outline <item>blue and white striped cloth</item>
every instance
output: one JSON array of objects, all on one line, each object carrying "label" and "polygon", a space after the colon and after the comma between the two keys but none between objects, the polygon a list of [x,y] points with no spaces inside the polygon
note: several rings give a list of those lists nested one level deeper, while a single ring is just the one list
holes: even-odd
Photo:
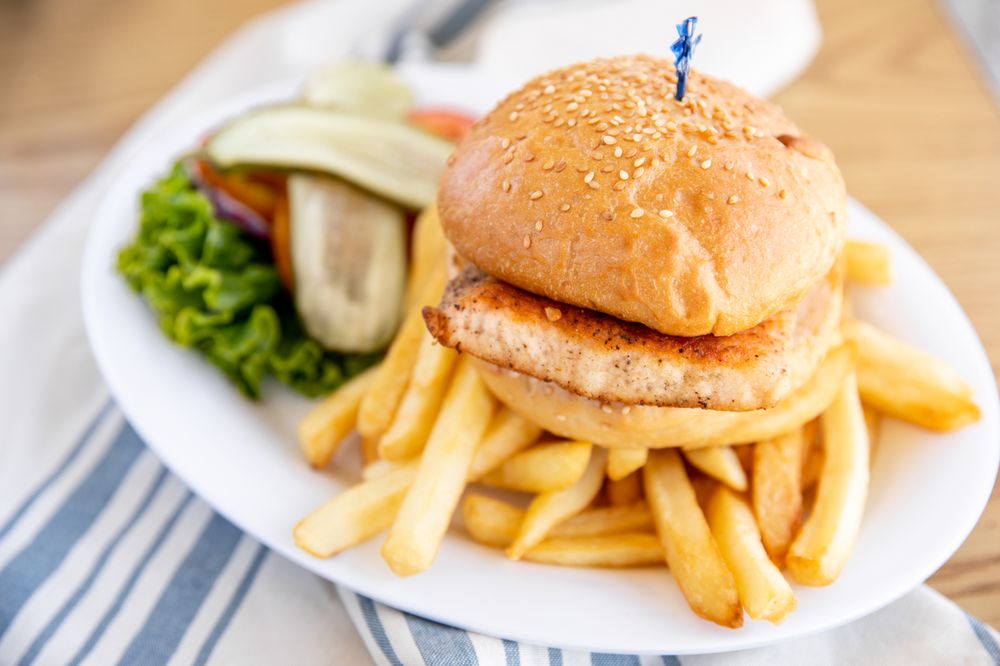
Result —
[{"label": "blue and white striped cloth", "polygon": [[402,613],[340,588],[294,566],[246,536],[189,491],[147,449],[111,401],[99,377],[84,337],[77,282],[83,240],[101,194],[129,154],[173,121],[244,88],[299,72],[335,55],[332,51],[303,55],[300,43],[287,39],[324,13],[324,44],[351,43],[349,31],[373,29],[394,9],[410,4],[403,0],[380,3],[347,2],[299,5],[251,25],[223,47],[131,131],[96,172],[55,213],[42,230],[0,270],[0,644],[0,664],[330,664],[589,664],[656,664],[941,663],[1000,664],[997,633],[925,587],[879,612],[846,627],[775,646],[725,655],[642,657],[574,652],[477,635]]}]

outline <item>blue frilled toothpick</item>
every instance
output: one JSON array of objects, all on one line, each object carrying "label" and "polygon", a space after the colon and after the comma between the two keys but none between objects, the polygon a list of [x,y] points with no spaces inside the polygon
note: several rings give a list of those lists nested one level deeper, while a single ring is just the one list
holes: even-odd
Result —
[{"label": "blue frilled toothpick", "polygon": [[697,22],[697,17],[689,17],[676,26],[679,37],[670,47],[675,57],[675,64],[678,78],[676,89],[675,99],[679,101],[683,99],[685,93],[690,63],[695,48],[700,42],[703,35],[693,36]]}]

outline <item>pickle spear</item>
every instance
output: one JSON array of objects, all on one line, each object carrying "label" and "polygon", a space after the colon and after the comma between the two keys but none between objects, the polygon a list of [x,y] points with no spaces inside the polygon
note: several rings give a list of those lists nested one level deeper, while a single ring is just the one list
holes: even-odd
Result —
[{"label": "pickle spear", "polygon": [[212,161],[223,168],[246,165],[320,172],[338,177],[413,210],[424,208],[435,200],[438,180],[453,149],[452,144],[406,124],[330,110],[296,106],[267,107],[244,115],[224,127],[209,140],[205,150]]},{"label": "pickle spear", "polygon": [[288,181],[290,212],[291,250],[295,283],[294,295],[296,307],[309,334],[326,347],[337,351],[362,353],[382,349],[389,343],[399,324],[406,277],[406,221],[400,209],[341,180],[305,174],[293,174]]}]

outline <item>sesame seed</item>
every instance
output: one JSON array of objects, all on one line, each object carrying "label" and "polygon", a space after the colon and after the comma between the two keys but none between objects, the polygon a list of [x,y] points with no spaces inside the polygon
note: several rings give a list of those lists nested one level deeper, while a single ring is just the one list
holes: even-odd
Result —
[{"label": "sesame seed", "polygon": [[603,159],[603,154],[599,151],[594,151],[590,154],[592,158],[599,161]]},{"label": "sesame seed", "polygon": [[514,154],[512,152],[509,152],[505,153],[502,160],[505,164],[509,164],[514,158]]},{"label": "sesame seed", "polygon": [[615,157],[618,158],[622,157],[623,153],[621,146],[616,146],[614,152]]},{"label": "sesame seed", "polygon": [[526,162],[530,162],[534,160],[535,156],[532,152],[527,152],[524,157],[523,160]]},{"label": "sesame seed", "polygon": [[787,195],[787,194],[786,190],[783,189],[779,191],[779,197],[782,199],[786,199]]},{"label": "sesame seed", "polygon": [[687,156],[690,157],[694,157],[697,151],[697,145],[692,145],[687,152]]},{"label": "sesame seed", "polygon": [[584,180],[585,183],[590,183],[593,179],[595,175],[595,171],[590,171],[585,175]]},{"label": "sesame seed", "polygon": [[556,172],[560,172],[564,170],[567,165],[567,164],[564,160],[560,160],[555,166],[555,170]]},{"label": "sesame seed", "polygon": [[628,171],[624,170],[620,170],[618,175],[621,180],[626,180],[630,177]]},{"label": "sesame seed", "polygon": [[544,94],[552,94],[555,90],[555,89],[554,85],[550,84],[543,89]]},{"label": "sesame seed", "polygon": [[608,135],[604,135],[602,138],[603,143],[607,145],[611,145],[616,143],[616,139],[612,136]]},{"label": "sesame seed", "polygon": [[613,189],[616,191],[620,191],[626,188],[627,183],[623,180],[619,180],[613,185]]},{"label": "sesame seed", "polygon": [[574,111],[578,109],[579,105],[575,100],[567,105],[567,110],[570,111]]},{"label": "sesame seed", "polygon": [[626,405],[622,407],[621,413],[622,415],[626,415],[630,413],[631,411],[631,407],[630,405]]},{"label": "sesame seed", "polygon": [[765,188],[769,186],[770,184],[769,180],[766,178],[762,177],[758,179],[759,184]]},{"label": "sesame seed", "polygon": [[588,183],[588,186],[592,189],[599,189],[600,185],[597,181],[592,181]]},{"label": "sesame seed", "polygon": [[745,175],[747,179],[752,181],[756,179],[755,178],[753,174],[749,171],[748,170],[745,174]]},{"label": "sesame seed", "polygon": [[550,159],[543,163],[542,168],[544,170],[551,170],[555,165],[555,161],[551,159]]},{"label": "sesame seed", "polygon": [[577,122],[575,118],[571,118],[566,122],[567,126],[572,127],[574,127],[577,123]]},{"label": "sesame seed", "polygon": [[562,316],[562,313],[560,309],[552,307],[545,307],[544,310],[546,316],[548,320],[554,322],[560,320]]},{"label": "sesame seed", "polygon": [[702,169],[706,169],[710,168],[712,164],[712,160],[711,159],[707,159],[702,162],[701,163],[700,165]]},{"label": "sesame seed", "polygon": [[610,414],[614,413],[610,406],[605,404],[601,408],[604,413]]},{"label": "sesame seed", "polygon": [[532,200],[536,200],[542,197],[543,196],[543,192],[541,190],[537,190],[530,193],[529,198]]},{"label": "sesame seed", "polygon": [[516,121],[519,115],[517,111],[512,111],[509,115],[508,117],[510,122]]},{"label": "sesame seed", "polygon": [[630,217],[635,218],[639,218],[644,216],[645,212],[642,208],[635,208],[630,212]]},{"label": "sesame seed", "polygon": [[502,190],[505,192],[509,192],[511,189],[511,184],[509,180],[503,180],[502,183]]},{"label": "sesame seed", "polygon": [[501,147],[505,150],[509,148],[511,144],[511,142],[509,138],[508,137],[504,137],[501,142]]},{"label": "sesame seed", "polygon": [[740,201],[739,196],[734,194],[729,197],[727,201],[728,204],[734,204]]},{"label": "sesame seed", "polygon": [[728,171],[729,171],[733,170],[734,166],[733,162],[728,162],[724,164],[723,168]]},{"label": "sesame seed", "polygon": [[634,168],[635,167],[641,167],[646,162],[646,158],[645,157],[641,157],[636,159],[633,163]]},{"label": "sesame seed", "polygon": [[638,178],[641,177],[645,170],[645,168],[644,167],[640,167],[634,171],[633,176],[634,178]]},{"label": "sesame seed", "polygon": [[570,210],[571,206],[569,203],[563,203],[560,207],[560,211],[566,212]]},{"label": "sesame seed", "polygon": [[663,218],[669,218],[673,216],[674,214],[671,210],[665,209],[663,209],[659,211],[659,215]]},{"label": "sesame seed", "polygon": [[640,133],[633,133],[632,138],[633,142],[638,142],[642,140],[644,136]]},{"label": "sesame seed", "polygon": [[529,248],[531,244],[531,240],[530,236],[526,235],[525,235],[523,239],[523,246],[525,249]]}]

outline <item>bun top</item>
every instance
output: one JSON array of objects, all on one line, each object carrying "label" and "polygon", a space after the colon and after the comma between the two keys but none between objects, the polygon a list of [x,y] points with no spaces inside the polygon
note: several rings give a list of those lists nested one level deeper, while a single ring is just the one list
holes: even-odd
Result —
[{"label": "bun top", "polygon": [[801,298],[811,286],[829,272],[842,247],[846,223],[846,192],[829,148],[804,135],[778,108],[728,83],[692,72],[683,102],[675,101],[676,72],[670,61],[645,55],[597,60],[557,70],[532,81],[509,96],[473,127],[450,161],[439,190],[438,205],[445,233],[461,255],[492,275],[534,293],[643,324],[670,336],[727,335],[752,327]]}]

